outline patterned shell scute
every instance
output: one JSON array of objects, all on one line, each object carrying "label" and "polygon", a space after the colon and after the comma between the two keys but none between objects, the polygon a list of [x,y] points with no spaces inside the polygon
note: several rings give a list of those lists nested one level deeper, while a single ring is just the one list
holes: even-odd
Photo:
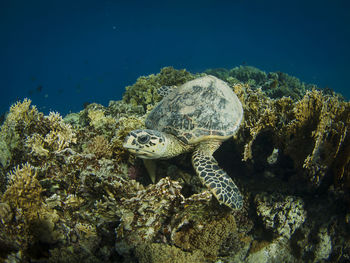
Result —
[{"label": "patterned shell scute", "polygon": [[213,76],[207,76],[201,77],[188,82],[170,92],[150,113],[146,120],[146,124],[147,128],[169,133],[174,135],[185,143],[190,144],[196,143],[207,139],[214,138],[223,140],[233,135],[237,131],[242,119],[243,111],[241,103],[230,87],[223,81]]}]

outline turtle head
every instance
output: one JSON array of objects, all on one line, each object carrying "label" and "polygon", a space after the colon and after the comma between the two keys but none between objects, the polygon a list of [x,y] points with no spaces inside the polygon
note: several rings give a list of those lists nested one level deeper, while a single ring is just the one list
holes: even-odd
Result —
[{"label": "turtle head", "polygon": [[123,146],[125,148],[132,153],[141,158],[146,159],[157,159],[163,157],[167,149],[167,140],[163,133],[155,130],[141,129],[131,131],[125,139]]}]

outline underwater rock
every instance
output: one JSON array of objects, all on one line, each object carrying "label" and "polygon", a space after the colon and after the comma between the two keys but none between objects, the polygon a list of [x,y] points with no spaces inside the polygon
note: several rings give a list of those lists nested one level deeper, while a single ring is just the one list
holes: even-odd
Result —
[{"label": "underwater rock", "polygon": [[251,249],[248,256],[244,260],[243,262],[252,263],[264,263],[277,262],[281,262],[296,263],[301,261],[295,257],[294,257],[292,249],[289,247],[288,240],[283,238],[278,238],[271,242],[267,242],[258,249],[255,248],[255,251]]},{"label": "underwater rock", "polygon": [[331,238],[326,228],[321,228],[319,231],[318,236],[319,242],[316,247],[315,250],[315,257],[314,262],[319,262],[323,260],[327,260],[329,257],[332,251],[332,245]]},{"label": "underwater rock", "polygon": [[269,195],[266,193],[261,193],[256,196],[254,201],[256,205],[257,213],[261,218],[266,229],[272,230],[275,234],[289,238],[304,222],[306,218],[306,212],[304,208],[304,202],[299,198],[292,196],[285,196],[278,194]]}]

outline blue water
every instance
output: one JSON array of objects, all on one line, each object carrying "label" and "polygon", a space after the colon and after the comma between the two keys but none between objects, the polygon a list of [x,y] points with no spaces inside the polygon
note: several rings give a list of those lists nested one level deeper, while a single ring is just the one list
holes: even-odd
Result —
[{"label": "blue water", "polygon": [[171,66],[197,72],[210,68],[223,67],[230,68],[243,64],[255,66],[265,71],[282,71],[297,77],[303,81],[334,89],[349,98],[350,94],[348,78],[350,71],[350,1],[343,0],[293,1],[246,0],[156,1],[125,1],[89,0],[81,1],[3,0],[0,4],[0,81],[1,89],[0,112],[4,112],[16,100],[28,97],[44,112],[57,111],[63,114],[81,110],[85,102],[96,102],[107,105],[108,101],[120,99],[126,85],[134,84],[138,76],[159,72],[163,66]]}]

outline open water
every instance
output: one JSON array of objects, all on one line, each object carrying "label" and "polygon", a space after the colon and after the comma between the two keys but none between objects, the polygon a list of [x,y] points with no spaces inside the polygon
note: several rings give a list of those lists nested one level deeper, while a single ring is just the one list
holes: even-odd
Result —
[{"label": "open water", "polygon": [[290,1],[248,0],[155,1],[81,0],[72,1],[22,0],[3,1],[0,4],[0,83],[1,89],[0,112],[4,113],[12,103],[25,97],[30,97],[42,112],[57,111],[63,114],[81,110],[86,102],[95,102],[107,105],[108,101],[120,99],[126,86],[134,83],[139,76],[158,72],[163,66],[172,66],[176,68],[185,68],[192,72],[200,72],[206,69],[219,67],[232,68],[239,65],[251,65],[266,71],[281,71],[297,77],[306,82],[316,84],[322,88],[331,88],[349,98],[350,50],[350,2],[345,0]]}]

